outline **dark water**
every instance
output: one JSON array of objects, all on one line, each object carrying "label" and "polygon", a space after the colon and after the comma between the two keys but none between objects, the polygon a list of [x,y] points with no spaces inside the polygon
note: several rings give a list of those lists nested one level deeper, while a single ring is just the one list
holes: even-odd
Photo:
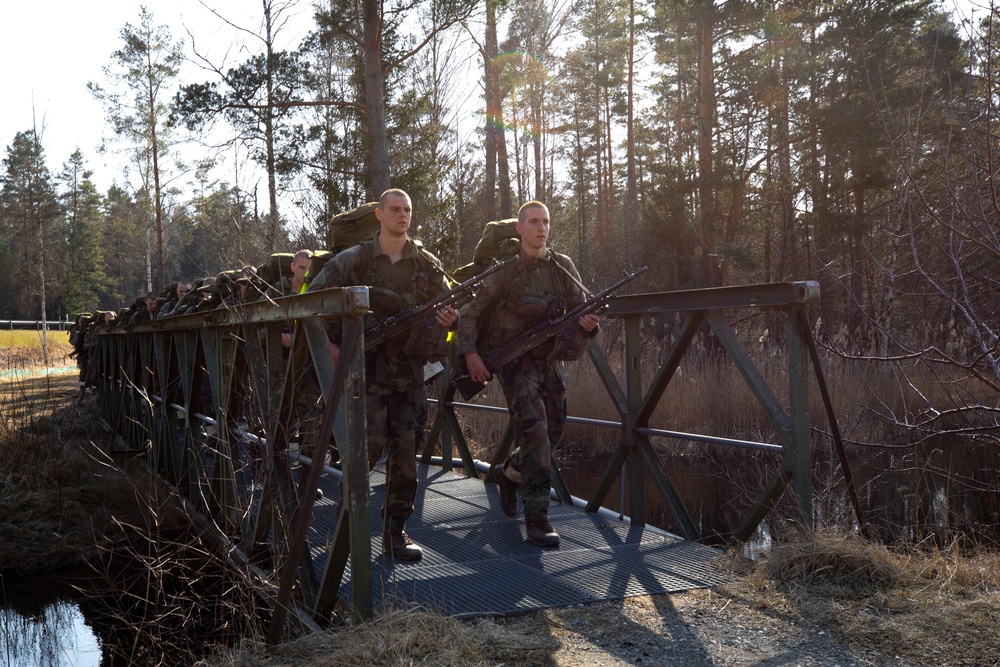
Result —
[{"label": "dark water", "polygon": [[[974,546],[996,548],[1000,545],[1000,450],[967,442],[944,442],[913,449],[893,450],[855,447],[849,450],[851,470],[856,480],[864,517],[873,538],[889,544],[949,546],[957,539]],[[79,572],[3,581],[0,615],[0,666],[101,666],[143,664],[114,654],[111,644],[124,642],[114,631],[107,607],[93,604],[93,587]],[[661,461],[704,542],[723,545],[752,503],[780,467],[780,458],[774,454],[699,445],[677,446],[661,454]],[[814,451],[814,520],[817,527],[834,526],[840,529],[857,529],[857,520],[844,485],[844,472],[834,451],[818,447]],[[205,629],[234,624],[233,615],[252,606],[250,600],[233,601],[230,593],[227,610],[200,593],[196,598],[198,611],[183,611],[186,597],[167,597],[160,605],[178,611],[184,619],[161,616],[156,624],[178,629],[174,650],[178,655],[212,635]],[[611,456],[596,457],[578,450],[558,453],[563,473],[572,494],[588,500]],[[790,490],[785,492],[752,538],[750,547],[763,546],[794,531],[795,500]],[[678,532],[674,520],[647,472],[644,492],[647,524]],[[613,483],[603,505],[617,512],[623,509],[620,476]],[[189,621],[199,614],[207,616],[196,625],[201,631],[193,637],[179,638],[181,629],[190,629]],[[183,569],[170,577],[178,581],[207,576]],[[135,610],[110,611],[110,617],[128,618]],[[623,512],[630,514],[627,483]],[[123,640],[134,651],[134,637]],[[224,643],[233,638],[220,636],[212,639]]]}]

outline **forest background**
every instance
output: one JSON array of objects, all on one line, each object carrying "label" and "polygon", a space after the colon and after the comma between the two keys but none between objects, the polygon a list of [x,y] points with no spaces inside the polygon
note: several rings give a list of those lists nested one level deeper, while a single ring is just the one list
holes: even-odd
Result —
[{"label": "forest background", "polygon": [[[553,217],[552,245],[575,259],[586,282],[600,287],[629,267],[650,265],[639,289],[653,291],[800,280],[818,280],[823,302],[809,314],[818,340],[845,358],[880,363],[894,403],[878,397],[876,410],[908,431],[908,443],[945,432],[992,441],[997,430],[998,361],[996,263],[1000,250],[996,173],[1000,40],[993,34],[998,15],[992,2],[978,8],[977,21],[958,23],[941,5],[925,0],[736,1],[618,0],[414,0],[332,0],[316,4],[313,27],[293,51],[273,48],[292,3],[262,0],[261,27],[238,63],[222,66],[163,26],[144,8],[123,29],[103,75],[88,84],[140,185],[97,190],[85,155],[76,151],[51,173],[39,129],[25,127],[4,150],[0,181],[0,318],[49,319],[97,309],[118,309],[176,279],[207,276],[264,260],[271,252],[323,247],[330,218],[374,198],[387,187],[402,187],[413,196],[415,234],[452,269],[468,261],[485,222],[511,216],[523,200],[547,201]],[[783,329],[767,312],[738,325],[746,339],[781,346]],[[471,100],[479,111],[471,142],[456,110]],[[234,185],[251,168],[264,175],[266,195]],[[247,156],[226,180],[213,176],[235,148]],[[197,61],[204,80],[180,80],[183,59]],[[473,59],[479,74],[473,81],[458,75]],[[177,187],[182,175],[197,184],[192,195]]]}]

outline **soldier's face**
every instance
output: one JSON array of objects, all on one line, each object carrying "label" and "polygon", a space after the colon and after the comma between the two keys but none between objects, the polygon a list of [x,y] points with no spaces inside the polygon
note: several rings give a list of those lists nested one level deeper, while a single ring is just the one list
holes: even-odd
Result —
[{"label": "soldier's face", "polygon": [[405,195],[390,195],[387,200],[385,206],[376,209],[376,215],[380,221],[383,233],[395,235],[404,235],[408,230],[410,225],[412,213],[411,199]]},{"label": "soldier's face", "polygon": [[539,250],[545,247],[550,230],[549,214],[547,208],[535,206],[525,210],[525,218],[523,222],[518,222],[517,229],[520,234],[522,244],[528,249]]},{"label": "soldier's face", "polygon": [[145,299],[145,305],[147,312],[152,312],[155,306],[155,299]]},{"label": "soldier's face", "polygon": [[310,260],[307,258],[299,258],[292,262],[291,267],[295,281],[298,283],[302,282],[305,274],[309,267]]},{"label": "soldier's face", "polygon": [[178,285],[177,290],[178,299],[183,299],[191,290],[191,285]]}]

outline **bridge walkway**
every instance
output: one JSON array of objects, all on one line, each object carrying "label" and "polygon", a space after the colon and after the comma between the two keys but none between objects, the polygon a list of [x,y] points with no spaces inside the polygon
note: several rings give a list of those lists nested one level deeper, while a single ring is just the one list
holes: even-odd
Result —
[{"label": "bridge walkway", "polygon": [[[423,559],[415,563],[397,561],[382,553],[379,514],[385,487],[384,469],[380,465],[371,475],[373,528],[371,532],[373,560],[373,601],[376,609],[412,605],[456,617],[520,615],[541,609],[646,595],[677,592],[721,584],[729,578],[714,562],[722,555],[718,550],[650,527],[631,526],[610,513],[592,513],[553,501],[550,507],[550,520],[562,538],[559,549],[543,549],[526,540],[523,517],[509,518],[501,510],[496,485],[424,464],[418,466],[419,487],[415,513],[407,522],[407,533],[425,550]],[[327,544],[333,537],[337,519],[338,480],[328,475],[321,479],[325,497],[314,506],[309,538],[310,551],[319,575],[327,562]],[[349,569],[339,590],[342,599],[351,600]]]}]

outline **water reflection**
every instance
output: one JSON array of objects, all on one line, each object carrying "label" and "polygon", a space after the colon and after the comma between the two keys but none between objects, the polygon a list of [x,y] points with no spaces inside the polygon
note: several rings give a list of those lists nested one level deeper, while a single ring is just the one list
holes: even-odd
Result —
[{"label": "water reflection", "polygon": [[0,663],[14,667],[98,667],[101,663],[101,648],[99,640],[85,618],[71,588],[63,582],[50,574],[12,582],[3,581],[3,605],[0,609]]}]

